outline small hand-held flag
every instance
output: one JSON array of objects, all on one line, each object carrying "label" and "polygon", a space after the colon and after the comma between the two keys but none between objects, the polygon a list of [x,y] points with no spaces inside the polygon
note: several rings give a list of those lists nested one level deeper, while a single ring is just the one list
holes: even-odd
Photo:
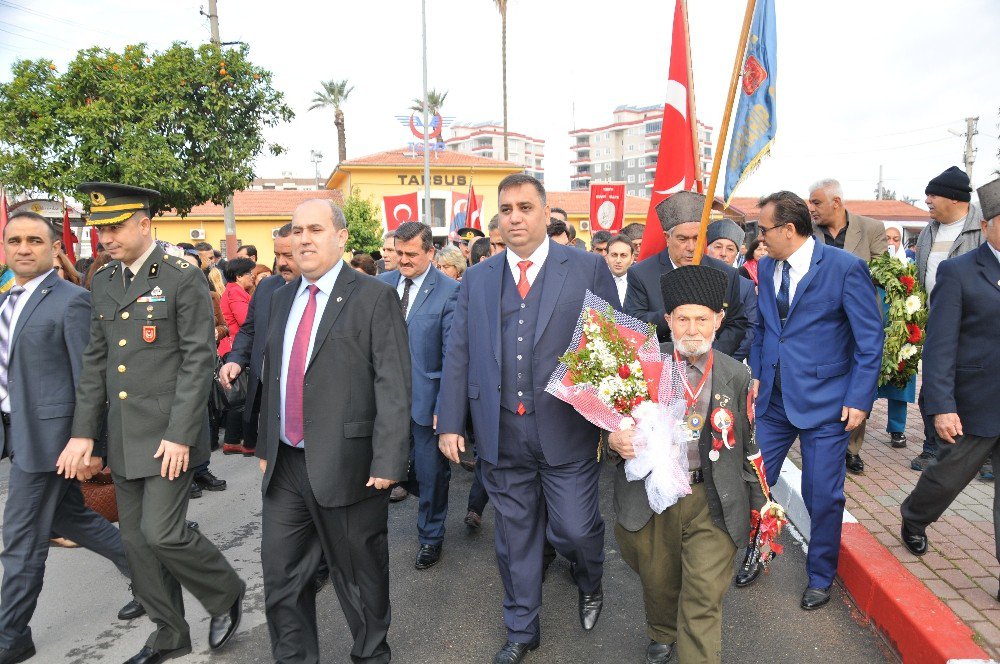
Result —
[{"label": "small hand-held flag", "polygon": [[696,183],[693,138],[693,127],[695,120],[691,103],[687,39],[686,18],[682,0],[676,0],[675,7],[666,102],[664,108],[654,183],[638,260],[660,253],[667,244],[654,208],[662,201],[678,191],[693,189]]},{"label": "small hand-held flag", "polygon": [[468,197],[466,220],[466,226],[480,230],[482,230],[480,202],[476,198],[473,185],[470,182],[470,187]]},{"label": "small hand-held flag", "polygon": [[777,60],[774,0],[757,0],[742,72],[739,104],[737,109],[727,163],[724,196],[727,203],[731,200],[735,190],[756,168],[761,160],[769,153],[776,131],[776,86]]},{"label": "small hand-held flag", "polygon": [[63,251],[69,259],[72,264],[76,262],[74,246],[76,239],[71,227],[68,211],[68,207],[63,201],[64,212],[62,234],[62,247]]}]

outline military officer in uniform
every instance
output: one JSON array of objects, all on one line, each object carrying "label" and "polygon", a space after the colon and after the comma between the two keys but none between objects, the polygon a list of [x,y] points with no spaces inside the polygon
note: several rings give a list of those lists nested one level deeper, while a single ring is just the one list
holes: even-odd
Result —
[{"label": "military officer in uniform", "polygon": [[210,452],[206,404],[214,367],[213,318],[207,284],[197,267],[160,249],[152,237],[150,216],[158,191],[108,183],[87,183],[79,186],[92,203],[88,226],[96,227],[101,243],[113,258],[93,278],[90,340],[85,352],[70,440],[56,466],[68,477],[74,476],[88,461],[107,412],[109,437],[107,453],[118,499],[121,533],[136,593],[156,627],[143,649],[126,664],[152,664],[191,652],[190,628],[185,620],[181,588],[196,596],[210,615],[209,646],[218,649],[232,636],[239,623],[245,584],[213,543],[185,523],[193,468],[208,459]]}]

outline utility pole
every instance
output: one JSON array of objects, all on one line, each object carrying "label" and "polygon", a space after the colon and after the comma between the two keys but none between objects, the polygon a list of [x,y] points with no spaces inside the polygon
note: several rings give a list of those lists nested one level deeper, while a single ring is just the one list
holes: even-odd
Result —
[{"label": "utility pole", "polygon": [[[233,194],[230,194],[223,209],[226,244],[226,255],[227,261],[235,258],[238,249],[237,242],[235,212],[233,204]],[[217,0],[208,0],[209,8],[209,16],[212,39],[212,43],[219,47],[221,54],[221,42],[219,28],[217,4]]]},{"label": "utility pole", "polygon": [[964,161],[966,168],[966,173],[972,182],[972,170],[975,159],[976,153],[973,142],[973,138],[977,133],[978,117],[966,118],[967,129],[965,135],[966,141],[964,155]]},{"label": "utility pole", "polygon": [[311,160],[314,164],[314,171],[315,185],[317,190],[321,189],[320,188],[319,183],[320,178],[319,171],[319,164],[323,157],[322,153],[314,150],[310,150]]},{"label": "utility pole", "polygon": [[879,172],[878,183],[876,193],[876,200],[882,200],[884,188],[883,187],[883,167],[881,164],[879,167]]},{"label": "utility pole", "polygon": [[433,225],[433,220],[431,212],[431,198],[428,135],[430,131],[429,122],[427,87],[427,38],[426,15],[426,0],[421,0],[422,18],[423,79],[423,117],[424,169],[424,181],[425,189],[423,209],[424,213],[423,220],[429,227]]}]

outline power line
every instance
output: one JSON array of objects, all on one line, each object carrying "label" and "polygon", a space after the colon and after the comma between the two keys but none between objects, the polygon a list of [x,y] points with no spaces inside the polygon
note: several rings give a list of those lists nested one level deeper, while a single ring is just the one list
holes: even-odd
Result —
[{"label": "power line", "polygon": [[[66,48],[66,45],[51,41],[43,38],[22,34],[0,27],[1,31],[19,38],[29,40],[58,48]],[[29,28],[4,21],[0,21],[0,23],[12,28],[19,30],[23,30],[46,36],[48,35],[40,31],[33,30]]]},{"label": "power line", "polygon": [[5,6],[18,11],[51,21],[59,22],[66,25],[85,29],[91,32],[101,32],[108,35],[124,39],[129,38],[118,33],[70,19],[50,14],[20,5],[9,0],[0,0],[0,6]]},{"label": "power line", "polygon": [[947,137],[921,142],[904,145],[848,151],[820,153],[799,154],[793,153],[783,153],[782,157],[821,157],[860,154],[884,152],[899,150],[946,141],[954,140],[954,136]]}]

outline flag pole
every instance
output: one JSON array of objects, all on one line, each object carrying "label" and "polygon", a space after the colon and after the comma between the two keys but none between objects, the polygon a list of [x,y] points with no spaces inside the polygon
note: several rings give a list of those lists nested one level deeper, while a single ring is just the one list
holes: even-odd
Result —
[{"label": "flag pole", "polygon": [[701,191],[704,186],[700,154],[694,89],[693,62],[691,55],[691,46],[687,0],[682,0],[685,31],[685,42],[687,55],[688,83],[687,89],[691,118],[692,144],[694,155],[694,171],[697,190]]},{"label": "flag pole", "polygon": [[747,5],[736,55],[726,104],[718,137],[717,148],[715,152],[710,180],[702,215],[693,264],[700,264],[706,245],[707,230],[714,201],[717,182],[721,166],[722,154],[728,133],[731,115],[744,58],[756,0],[747,0]]}]

